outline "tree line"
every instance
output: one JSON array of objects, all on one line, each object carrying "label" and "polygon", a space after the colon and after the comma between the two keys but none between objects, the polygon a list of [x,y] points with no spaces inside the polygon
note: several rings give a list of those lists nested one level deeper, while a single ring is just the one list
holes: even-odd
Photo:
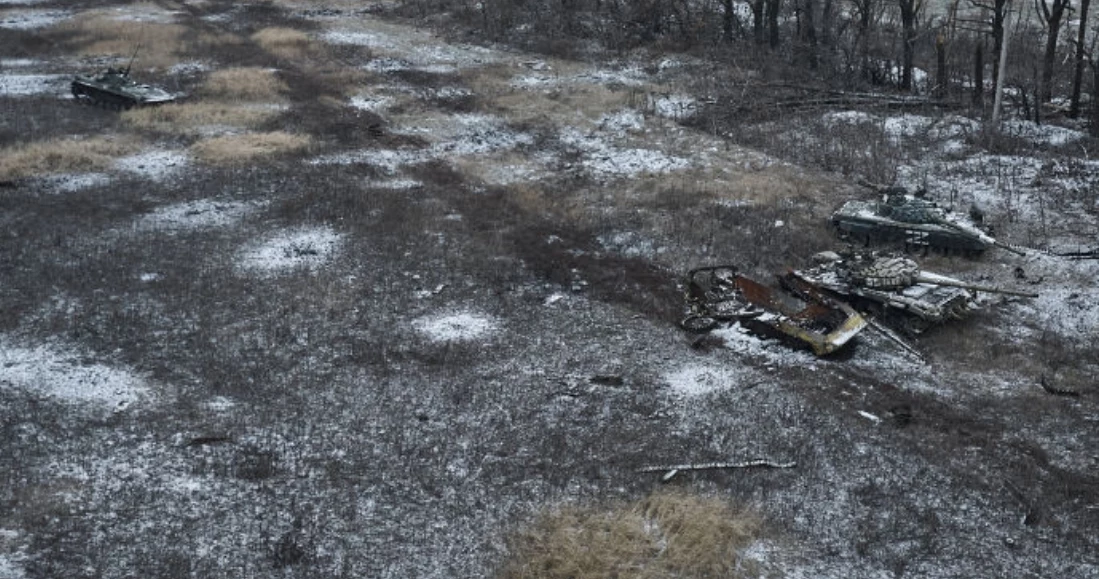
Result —
[{"label": "tree line", "polygon": [[1040,121],[1047,114],[1081,117],[1099,86],[1095,29],[1089,29],[1089,0],[940,0],[932,6],[925,0],[410,0],[405,5],[422,16],[445,12],[457,16],[488,40],[506,42],[549,53],[572,56],[590,46],[623,51],[644,47],[703,51],[733,63],[787,80],[795,78],[831,88],[848,90],[872,87],[923,96],[931,100],[989,110],[1002,73],[1009,101],[1028,118]]}]

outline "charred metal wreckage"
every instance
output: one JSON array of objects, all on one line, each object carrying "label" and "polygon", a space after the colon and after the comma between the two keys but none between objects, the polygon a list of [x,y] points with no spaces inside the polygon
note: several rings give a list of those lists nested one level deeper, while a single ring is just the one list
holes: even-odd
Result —
[{"label": "charred metal wreckage", "polygon": [[866,321],[850,306],[819,293],[807,285],[800,297],[773,290],[739,273],[734,265],[697,268],[690,271],[685,279],[687,312],[680,325],[685,329],[697,333],[710,331],[722,323],[736,322],[754,333],[793,342],[809,348],[818,356],[834,353],[849,343],[866,325]]}]

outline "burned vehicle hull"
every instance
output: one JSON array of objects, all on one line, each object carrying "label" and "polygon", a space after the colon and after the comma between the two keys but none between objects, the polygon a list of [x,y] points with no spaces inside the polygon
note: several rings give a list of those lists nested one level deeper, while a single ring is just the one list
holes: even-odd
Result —
[{"label": "burned vehicle hull", "polygon": [[108,69],[96,75],[77,75],[71,82],[71,93],[78,102],[93,104],[117,110],[127,109],[137,106],[145,106],[165,103],[177,100],[178,96],[159,87],[139,83],[130,78],[128,69]]},{"label": "burned vehicle hull", "polygon": [[970,219],[963,216],[943,209],[933,202],[907,194],[893,192],[885,195],[881,201],[848,201],[832,214],[831,222],[840,237],[868,245],[891,243],[903,244],[906,249],[936,249],[940,251],[976,255],[992,247],[998,247],[1021,255],[1020,250],[997,241]]},{"label": "burned vehicle hull", "polygon": [[866,325],[866,321],[850,306],[819,294],[809,287],[804,288],[807,298],[801,299],[776,291],[740,274],[734,266],[714,266],[690,270],[685,280],[688,311],[681,324],[684,329],[697,333],[709,331],[722,323],[737,323],[758,335],[776,338],[808,348],[819,356],[831,354],[844,348]]},{"label": "burned vehicle hull", "polygon": [[849,303],[860,311],[872,313],[909,334],[918,334],[934,326],[964,318],[978,307],[976,300],[977,291],[1035,298],[1037,294],[997,287],[974,284],[942,275],[921,271],[915,261],[899,256],[867,254],[842,255],[827,253],[817,255],[818,265],[810,269],[792,270],[783,276],[782,283],[795,291],[807,286]]}]

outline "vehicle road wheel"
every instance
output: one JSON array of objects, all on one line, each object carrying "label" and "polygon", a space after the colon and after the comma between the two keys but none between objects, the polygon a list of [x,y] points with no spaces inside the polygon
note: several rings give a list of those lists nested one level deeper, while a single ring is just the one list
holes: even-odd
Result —
[{"label": "vehicle road wheel", "polygon": [[714,317],[693,315],[685,318],[680,322],[681,327],[688,332],[701,334],[709,331],[713,329],[718,325],[718,321]]}]

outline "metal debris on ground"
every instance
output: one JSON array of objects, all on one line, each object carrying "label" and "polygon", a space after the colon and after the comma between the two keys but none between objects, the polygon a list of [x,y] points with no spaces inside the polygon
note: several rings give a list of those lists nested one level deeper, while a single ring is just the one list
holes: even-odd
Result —
[{"label": "metal debris on ground", "polygon": [[685,279],[687,314],[680,323],[683,328],[694,333],[708,332],[724,323],[736,323],[758,335],[783,339],[809,347],[818,357],[834,353],[849,343],[866,325],[866,321],[852,308],[846,304],[823,295],[808,287],[798,296],[776,291],[740,274],[735,266],[727,265],[697,268],[690,271]]}]

